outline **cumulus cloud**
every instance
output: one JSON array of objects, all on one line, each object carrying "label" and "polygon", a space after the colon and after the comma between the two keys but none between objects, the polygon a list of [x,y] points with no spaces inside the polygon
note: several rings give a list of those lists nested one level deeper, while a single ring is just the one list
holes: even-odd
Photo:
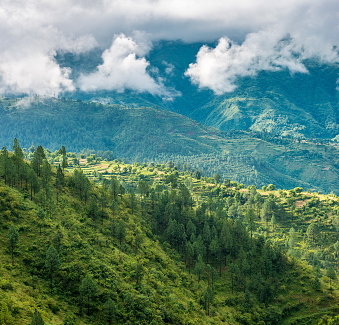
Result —
[{"label": "cumulus cloud", "polygon": [[284,68],[288,69],[291,73],[308,73],[302,61],[304,57],[303,49],[301,44],[297,44],[288,36],[277,40],[276,35],[266,32],[259,33],[249,34],[241,45],[236,44],[227,38],[221,38],[217,46],[214,49],[204,46],[198,51],[196,63],[190,65],[185,74],[191,78],[192,82],[198,85],[202,88],[206,87],[211,89],[217,94],[234,91],[236,87],[236,83],[239,77],[255,76],[258,72],[263,70],[270,71],[276,71]]},{"label": "cumulus cloud", "polygon": [[79,78],[78,83],[81,90],[85,91],[110,90],[124,91],[126,89],[130,89],[142,92],[149,92],[153,94],[159,94],[163,93],[162,86],[157,82],[148,74],[147,69],[150,63],[143,57],[150,49],[150,44],[142,42],[138,44],[130,37],[126,37],[123,33],[115,37],[110,48],[104,51],[102,55],[103,62],[102,65],[98,66],[97,71],[88,75],[83,75]]}]

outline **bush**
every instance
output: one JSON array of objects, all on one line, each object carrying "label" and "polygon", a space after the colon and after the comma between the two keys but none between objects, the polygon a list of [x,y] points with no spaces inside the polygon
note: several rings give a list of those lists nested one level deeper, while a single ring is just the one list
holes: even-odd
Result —
[{"label": "bush", "polygon": [[13,289],[13,287],[11,283],[5,280],[2,280],[0,283],[1,284],[1,288],[5,291],[9,291],[8,290],[12,291]]}]

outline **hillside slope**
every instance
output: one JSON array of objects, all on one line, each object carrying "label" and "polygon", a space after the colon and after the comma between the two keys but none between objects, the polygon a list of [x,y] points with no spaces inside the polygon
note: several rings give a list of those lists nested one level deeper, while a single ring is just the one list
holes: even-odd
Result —
[{"label": "hillside slope", "polygon": [[[261,197],[259,204],[270,206],[269,213],[281,211],[281,206],[271,205],[273,197],[262,196],[252,187],[250,196],[239,191],[240,185],[233,183],[234,188],[218,184],[214,185],[193,179],[186,173],[179,174],[175,167],[165,169],[152,181],[148,176],[154,173],[154,167],[120,165],[100,188],[89,182],[78,168],[72,174],[64,176],[61,169],[53,169],[44,158],[43,148],[39,146],[30,165],[23,161],[20,147],[17,142],[14,155],[2,151],[0,158],[1,181],[0,188],[0,259],[0,300],[2,321],[7,325],[29,323],[35,309],[40,313],[46,324],[52,325],[81,324],[155,324],[244,324],[306,324],[315,323],[324,315],[336,313],[337,295],[330,287],[329,294],[325,279],[316,287],[314,272],[308,267],[289,257],[280,249],[268,243],[259,232],[249,233],[245,228],[246,223],[255,221],[245,218],[245,224],[240,211],[253,216],[252,197]],[[49,251],[54,249],[59,257],[52,277]],[[23,171],[17,174],[5,168],[6,164]],[[233,206],[241,206],[236,215],[232,215]],[[200,197],[198,202],[193,194],[198,189]],[[283,221],[284,214],[277,214],[278,221]],[[17,240],[10,240],[17,231]]]},{"label": "hillside slope", "polygon": [[152,108],[128,108],[117,105],[106,105],[76,101],[51,99],[47,100],[35,99],[26,107],[21,106],[21,102],[14,99],[2,99],[0,112],[2,124],[0,131],[1,144],[9,148],[14,137],[21,139],[22,146],[28,149],[34,143],[41,143],[52,150],[57,150],[59,141],[64,144],[68,150],[78,152],[85,148],[102,152],[111,151],[115,156],[132,161],[165,161],[172,160],[179,165],[185,164],[187,168],[197,169],[211,176],[217,172],[223,177],[248,185],[253,184],[259,187],[273,182],[278,188],[292,188],[298,186],[328,192],[339,192],[338,150],[335,146],[309,142],[301,142],[288,138],[283,139],[260,134],[240,132],[224,133],[214,128],[204,126],[181,115]]}]

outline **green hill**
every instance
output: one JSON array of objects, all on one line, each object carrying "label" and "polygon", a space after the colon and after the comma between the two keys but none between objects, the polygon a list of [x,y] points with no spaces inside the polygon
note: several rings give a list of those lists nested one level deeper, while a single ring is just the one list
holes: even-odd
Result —
[{"label": "green hill", "polygon": [[[322,316],[337,313],[337,284],[335,280],[329,285],[323,269],[318,275],[311,268],[286,254],[279,243],[262,236],[266,217],[275,215],[278,227],[295,215],[290,206],[294,203],[274,195],[258,191],[254,187],[244,190],[242,185],[234,183],[219,184],[220,178],[199,180],[191,177],[189,173],[179,173],[174,165],[127,165],[119,161],[111,162],[109,171],[102,170],[102,187],[88,181],[81,169],[75,168],[71,174],[64,174],[61,168],[54,169],[44,157],[62,162],[68,156],[64,150],[53,154],[39,146],[33,154],[31,163],[25,162],[19,143],[15,142],[13,155],[3,148],[0,158],[0,251],[0,306],[0,319],[5,324],[30,324],[35,308],[47,324],[109,324],[110,320],[115,324],[221,324],[227,322],[231,324],[316,324]],[[323,206],[320,202],[309,213],[328,209],[333,213],[339,209],[336,197]],[[334,255],[324,250],[324,261],[331,262]],[[95,166],[96,158],[90,156],[88,168]],[[298,197],[300,191],[296,190],[288,195]],[[258,208],[263,216],[262,222],[258,218]],[[322,269],[330,266],[320,264]]]}]

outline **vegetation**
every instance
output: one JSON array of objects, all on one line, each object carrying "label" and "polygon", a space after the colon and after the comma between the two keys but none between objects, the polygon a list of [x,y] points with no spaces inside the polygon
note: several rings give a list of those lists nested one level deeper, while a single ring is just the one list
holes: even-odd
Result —
[{"label": "vegetation", "polygon": [[[152,162],[160,164],[170,160],[181,170],[188,169],[192,171],[198,170],[202,176],[219,175],[221,183],[226,179],[232,179],[236,182],[259,187],[272,183],[279,188],[290,188],[301,187],[329,193],[339,191],[339,165],[338,150],[334,144],[327,142],[323,143],[318,140],[297,140],[291,136],[281,137],[273,136],[267,133],[236,131],[225,133],[213,128],[204,126],[181,115],[148,107],[131,108],[118,105],[105,105],[72,100],[35,98],[31,100],[28,106],[22,106],[22,100],[5,98],[0,101],[0,114],[3,124],[0,133],[5,145],[10,149],[14,137],[23,138],[24,156],[31,159],[36,147],[32,143],[40,143],[52,150],[58,150],[54,157],[58,156],[58,161],[62,170],[66,168],[66,163],[76,164],[82,154],[92,163],[99,158],[111,161],[117,158],[126,162]],[[60,147],[62,142],[68,149],[78,154],[66,157],[65,152]],[[38,164],[42,158],[37,150],[35,160]],[[36,183],[33,173],[30,182]]]},{"label": "vegetation", "polygon": [[[92,176],[97,167],[90,158],[89,165],[83,169],[78,168],[70,158],[64,172],[56,160],[66,156],[62,150],[54,157],[40,146],[33,152],[31,162],[22,159],[20,144],[15,140],[15,149],[12,154],[4,148],[1,153],[0,212],[0,320],[5,324],[164,324],[221,324],[227,322],[233,324],[315,324],[326,316],[329,323],[336,314],[338,299],[336,277],[338,254],[337,212],[339,207],[338,197],[304,192],[299,187],[289,191],[275,191],[273,186],[267,186],[266,192],[227,180],[221,183],[218,177],[195,179],[191,171],[179,172],[171,161],[164,165],[157,164],[128,165],[117,160],[105,163],[106,168]],[[88,164],[85,156],[78,162]],[[44,219],[39,216],[42,210],[46,212]],[[47,160],[53,158],[57,168]],[[101,181],[97,186],[92,180]],[[91,174],[91,181],[85,174]]]}]

